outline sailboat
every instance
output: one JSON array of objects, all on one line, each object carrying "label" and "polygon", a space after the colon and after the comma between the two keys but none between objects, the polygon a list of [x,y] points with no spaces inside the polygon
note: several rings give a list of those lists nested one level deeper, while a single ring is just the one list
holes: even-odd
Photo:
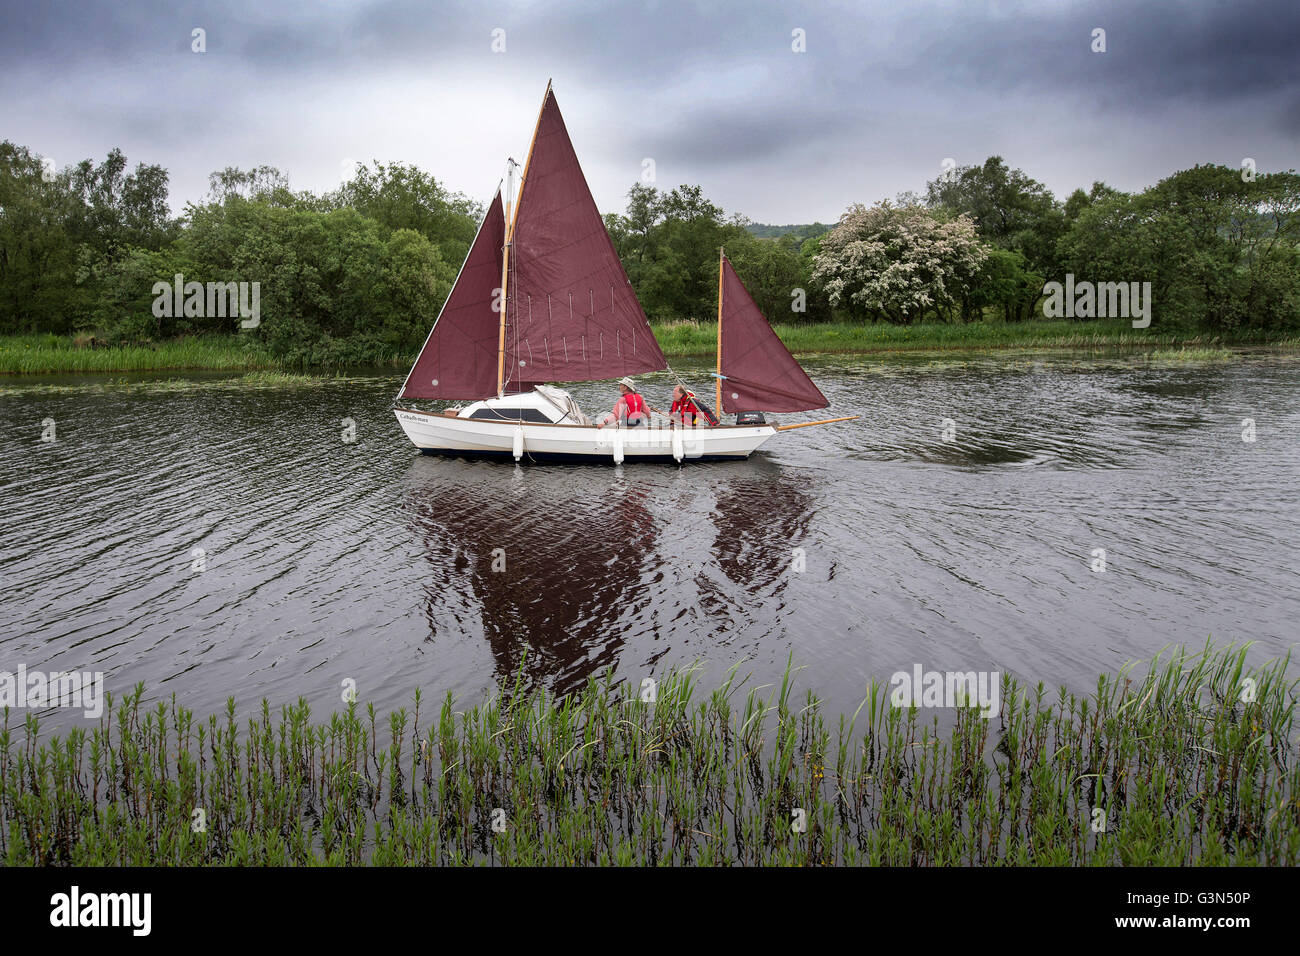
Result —
[{"label": "sailboat", "polygon": [[[394,402],[394,413],[409,439],[424,453],[537,461],[663,461],[745,459],[781,430],[824,422],[776,425],[762,413],[804,411],[826,407],[828,401],[777,337],[720,249],[715,407],[737,416],[734,424],[596,427],[568,392],[550,383],[614,380],[669,368],[588,188],[549,82],[515,200],[512,204],[514,161],[489,205],[451,291]],[[411,399],[469,400],[469,404],[434,413],[411,406]]]}]

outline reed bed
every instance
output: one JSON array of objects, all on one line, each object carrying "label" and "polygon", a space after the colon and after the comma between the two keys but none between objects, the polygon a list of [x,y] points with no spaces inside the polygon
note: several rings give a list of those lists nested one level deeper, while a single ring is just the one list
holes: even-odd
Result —
[{"label": "reed bed", "polygon": [[232,699],[223,714],[199,718],[174,700],[144,706],[142,686],[110,704],[97,726],[44,741],[34,716],[0,733],[0,856],[8,865],[409,865],[998,865],[1296,865],[1300,860],[1300,764],[1293,735],[1296,682],[1286,680],[1289,658],[1248,671],[1243,647],[1177,650],[1136,677],[1128,670],[1099,678],[1095,693],[1083,696],[1003,680],[1000,713],[984,720],[975,707],[945,711],[947,727],[923,710],[892,707],[886,685],[873,684],[857,713],[827,718],[813,693],[797,698],[790,666],[779,685],[742,690],[737,670],[705,696],[689,668],[664,678],[653,702],[607,676],[564,698],[510,688],[486,703],[459,711],[449,695],[427,724],[423,697],[383,718],[358,702],[316,724],[303,701],[274,713],[266,702],[242,726]]},{"label": "reed bed", "polygon": [[48,334],[0,336],[0,373],[29,374],[173,370],[198,370],[231,371],[275,368],[276,364],[270,356],[236,336],[206,336],[164,340],[152,345],[93,347],[78,344],[73,337]]},{"label": "reed bed", "polygon": [[[848,323],[780,324],[773,328],[795,354],[954,351],[1092,349],[1166,349],[1183,346],[1217,352],[1225,345],[1262,345],[1282,349],[1300,348],[1300,338],[1248,331],[1225,337],[1190,331],[1133,330],[1129,324],[1108,322],[1033,321],[1013,324],[990,322],[904,326]],[[319,374],[321,369],[374,368],[407,369],[418,350],[369,350],[366,363],[350,365],[342,361],[309,368],[277,361],[248,338],[216,335],[169,340],[146,346],[86,347],[67,335],[0,336],[0,374],[43,374],[172,370],[248,371],[265,370]],[[713,357],[716,347],[716,323],[688,320],[663,320],[650,323],[666,357]]]},{"label": "reed bed", "polygon": [[1157,364],[1191,362],[1226,361],[1234,359],[1237,354],[1228,349],[1216,348],[1192,348],[1185,347],[1176,349],[1158,349],[1149,354],[1150,359]]},{"label": "reed bed", "polygon": [[[1122,348],[1127,349],[1167,348],[1182,345],[1215,349],[1224,344],[1265,345],[1280,348],[1300,347],[1300,339],[1282,337],[1277,333],[1241,332],[1229,337],[1185,330],[1134,330],[1128,322],[1080,321],[1035,321],[1019,323],[979,322],[963,324],[928,323],[909,326],[839,323],[774,325],[774,330],[790,350],[796,354],[1018,349],[1034,350]],[[656,337],[667,356],[712,356],[716,348],[716,323],[678,320],[651,323]]]}]

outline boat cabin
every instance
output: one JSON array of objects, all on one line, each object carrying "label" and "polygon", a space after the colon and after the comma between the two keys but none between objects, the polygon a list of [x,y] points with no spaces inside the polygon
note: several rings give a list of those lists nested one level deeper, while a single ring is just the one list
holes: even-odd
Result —
[{"label": "boat cabin", "polygon": [[465,419],[519,422],[542,424],[565,424],[592,425],[590,419],[583,413],[575,399],[565,390],[550,385],[537,385],[531,391],[490,398],[455,410],[455,417]]}]

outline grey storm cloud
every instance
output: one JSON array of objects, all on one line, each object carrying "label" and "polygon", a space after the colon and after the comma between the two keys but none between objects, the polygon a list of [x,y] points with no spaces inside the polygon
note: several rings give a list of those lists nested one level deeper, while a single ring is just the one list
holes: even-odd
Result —
[{"label": "grey storm cloud", "polygon": [[[1198,162],[1235,162],[1251,154],[1263,169],[1292,167],[1300,130],[1300,5],[1291,0],[1245,0],[1239,3],[1093,2],[746,3],[586,2],[566,4],[384,0],[316,3],[222,2],[108,4],[51,0],[0,7],[2,136],[71,161],[121,146],[132,161],[160,162],[172,175],[174,205],[201,198],[209,171],[227,165],[276,164],[301,188],[331,188],[349,158],[414,161],[454,187],[476,195],[488,189],[506,155],[523,151],[547,77],[555,77],[556,91],[601,208],[618,209],[644,158],[655,158],[662,187],[692,181],[726,208],[766,221],[831,220],[848,205],[925,187],[946,157],[975,163],[996,152],[1061,193],[1099,178],[1131,190]],[[192,29],[205,29],[207,53],[190,53]],[[1091,52],[1091,30],[1106,29],[1106,53]],[[506,55],[491,52],[491,31],[505,29]],[[795,28],[806,33],[807,53],[790,49]]]},{"label": "grey storm cloud", "polygon": [[[947,27],[926,44],[926,58],[942,64],[950,77],[992,91],[1038,90],[1071,91],[1080,96],[1106,95],[1136,110],[1158,110],[1177,100],[1209,105],[1300,93],[1300,74],[1295,53],[1300,41],[1300,5],[1291,0],[1263,0],[1245,3],[1207,3],[1154,1],[1140,4],[1092,3],[1050,7],[1028,4],[1010,16],[989,16],[974,5],[954,11]],[[1095,54],[1089,41],[1095,28],[1105,29],[1106,53]],[[925,35],[924,21],[914,12],[909,18],[914,32]],[[908,76],[921,77],[924,64],[915,60]]]}]

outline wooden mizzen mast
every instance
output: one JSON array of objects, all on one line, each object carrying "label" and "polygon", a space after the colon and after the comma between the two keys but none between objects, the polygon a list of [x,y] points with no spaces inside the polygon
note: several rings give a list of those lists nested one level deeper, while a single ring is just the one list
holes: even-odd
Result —
[{"label": "wooden mizzen mast", "polygon": [[716,375],[715,400],[715,413],[721,421],[722,409],[722,383],[721,366],[722,344],[722,306],[723,284],[723,263],[724,251],[720,246],[718,297],[717,328]]}]

